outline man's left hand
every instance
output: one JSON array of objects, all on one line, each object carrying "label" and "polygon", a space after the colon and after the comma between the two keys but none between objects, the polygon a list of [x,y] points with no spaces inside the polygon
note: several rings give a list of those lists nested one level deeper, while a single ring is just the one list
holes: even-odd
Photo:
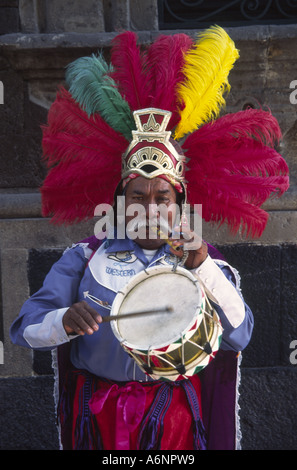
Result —
[{"label": "man's left hand", "polygon": [[208,254],[208,248],[206,243],[202,240],[197,238],[193,232],[184,230],[181,237],[177,239],[172,238],[170,243],[171,247],[171,252],[180,258],[182,258],[186,249],[188,252],[188,256],[185,262],[184,266],[189,269],[194,269],[201,265],[205,260]]}]

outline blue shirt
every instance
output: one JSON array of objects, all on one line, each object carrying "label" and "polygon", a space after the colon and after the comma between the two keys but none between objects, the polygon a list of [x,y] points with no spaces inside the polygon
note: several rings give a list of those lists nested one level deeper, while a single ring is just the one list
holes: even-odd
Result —
[{"label": "blue shirt", "polygon": [[[67,250],[58,262],[54,264],[46,278],[41,289],[25,302],[18,317],[13,324],[10,332],[12,341],[19,345],[36,349],[49,350],[67,341],[71,341],[71,361],[75,367],[85,369],[98,376],[118,381],[147,380],[147,376],[124,350],[112,331],[110,323],[101,324],[98,331],[91,335],[77,336],[68,336],[63,328],[62,319],[64,314],[73,303],[85,300],[103,316],[111,314],[108,309],[85,297],[86,292],[107,303],[111,306],[116,295],[135,275],[149,266],[174,264],[175,259],[170,253],[168,245],[163,245],[149,262],[140,246],[130,239],[119,240],[115,239],[106,239],[94,253],[87,243],[80,243]],[[222,299],[223,308],[216,301],[216,308],[224,328],[221,348],[240,351],[249,343],[253,327],[253,316],[248,306],[244,303],[238,286],[234,286],[234,271],[229,265],[218,260],[209,259],[198,268],[202,278],[211,285],[210,292],[214,292],[218,299]],[[230,289],[226,302],[226,290]]]}]

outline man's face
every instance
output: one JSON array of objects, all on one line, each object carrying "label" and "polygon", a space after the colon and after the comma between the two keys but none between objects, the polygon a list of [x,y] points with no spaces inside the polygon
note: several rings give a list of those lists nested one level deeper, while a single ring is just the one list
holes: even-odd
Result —
[{"label": "man's face", "polygon": [[[162,178],[157,178],[149,179],[139,176],[128,183],[125,195],[125,209],[126,219],[125,217],[126,226],[134,220],[135,220],[136,214],[131,212],[130,215],[127,215],[127,208],[131,207],[132,204],[139,204],[143,210],[142,212],[145,213],[145,222],[147,226],[135,240],[142,248],[149,249],[156,249],[166,242],[159,237],[152,237],[149,228],[154,224],[154,220],[159,220],[160,214],[156,207],[162,205],[162,210],[161,215],[163,215],[163,209],[167,212],[167,219],[169,228],[171,230],[176,216],[176,194],[172,185]],[[166,211],[166,208],[170,209]]]}]

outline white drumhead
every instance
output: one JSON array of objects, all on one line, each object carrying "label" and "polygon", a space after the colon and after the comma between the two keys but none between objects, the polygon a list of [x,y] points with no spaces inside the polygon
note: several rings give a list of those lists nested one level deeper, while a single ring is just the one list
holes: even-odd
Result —
[{"label": "white drumhead", "polygon": [[178,267],[174,273],[172,267],[157,266],[148,269],[135,276],[122,291],[118,293],[112,306],[111,314],[115,315],[146,310],[155,310],[169,306],[173,308],[172,312],[140,316],[122,320],[116,320],[110,323],[114,333],[119,340],[129,347],[142,350],[155,349],[163,347],[176,341],[191,327],[200,311],[203,298],[201,288],[196,278],[188,271]]}]

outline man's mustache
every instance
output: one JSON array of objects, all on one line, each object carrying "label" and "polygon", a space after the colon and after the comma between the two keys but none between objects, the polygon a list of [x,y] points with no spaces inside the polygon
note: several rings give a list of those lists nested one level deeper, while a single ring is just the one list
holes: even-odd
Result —
[{"label": "man's mustache", "polygon": [[128,235],[133,233],[133,234],[137,233],[137,238],[147,238],[147,230],[149,230],[149,238],[156,239],[158,238],[156,229],[158,229],[167,237],[169,236],[172,230],[167,220],[161,217],[153,217],[149,219],[145,217],[141,218],[142,217],[138,217],[128,222],[126,229]]}]

